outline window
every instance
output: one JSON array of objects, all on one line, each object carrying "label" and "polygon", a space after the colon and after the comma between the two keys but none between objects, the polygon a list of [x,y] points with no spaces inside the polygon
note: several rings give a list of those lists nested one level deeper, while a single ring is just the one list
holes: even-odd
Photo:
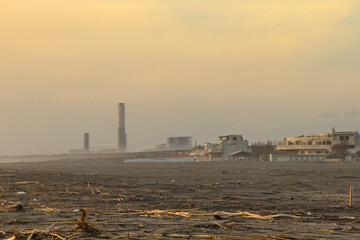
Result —
[{"label": "window", "polygon": [[344,136],[340,136],[340,141],[343,141],[344,140]]},{"label": "window", "polygon": [[237,137],[233,137],[233,140],[237,140]]},{"label": "window", "polygon": [[348,141],[349,140],[349,136],[345,136],[345,140]]}]

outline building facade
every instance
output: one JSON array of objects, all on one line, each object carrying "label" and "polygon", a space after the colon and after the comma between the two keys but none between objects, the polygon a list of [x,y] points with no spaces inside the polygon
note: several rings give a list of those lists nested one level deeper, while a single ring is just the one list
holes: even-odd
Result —
[{"label": "building facade", "polygon": [[307,136],[291,137],[285,138],[283,142],[279,143],[276,148],[276,153],[270,154],[270,161],[321,161],[333,158],[339,158],[339,160],[352,160],[356,154],[360,151],[360,140],[358,132],[336,132],[334,128],[327,134],[311,134]]},{"label": "building facade", "polygon": [[221,161],[228,160],[232,158],[231,154],[241,151],[245,152],[249,152],[248,140],[243,139],[242,135],[229,135],[225,136],[220,136],[218,143],[207,143],[202,146],[197,146],[193,148],[190,154],[193,157],[198,161]]}]

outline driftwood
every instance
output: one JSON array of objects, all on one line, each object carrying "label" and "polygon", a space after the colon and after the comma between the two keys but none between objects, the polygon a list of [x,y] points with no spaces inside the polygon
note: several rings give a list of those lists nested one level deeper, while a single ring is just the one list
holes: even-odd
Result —
[{"label": "driftwood", "polygon": [[19,204],[15,204],[13,205],[0,205],[0,212],[17,212],[23,209],[23,206]]},{"label": "driftwood", "polygon": [[215,219],[222,220],[233,218],[238,216],[248,218],[260,219],[265,220],[271,220],[281,218],[306,219],[313,219],[311,220],[318,219],[339,220],[355,220],[356,218],[357,217],[347,216],[326,216],[326,215],[314,217],[300,216],[285,214],[276,214],[264,216],[247,212],[240,211],[235,213],[222,212],[218,212],[218,213],[213,215]]},{"label": "driftwood", "polygon": [[219,220],[223,220],[231,217],[240,216],[248,218],[253,218],[257,219],[270,220],[278,218],[294,218],[298,219],[303,217],[293,215],[285,214],[278,214],[263,216],[260,215],[247,212],[239,212],[233,213],[221,212],[219,213],[214,215],[214,219],[215,218]]}]

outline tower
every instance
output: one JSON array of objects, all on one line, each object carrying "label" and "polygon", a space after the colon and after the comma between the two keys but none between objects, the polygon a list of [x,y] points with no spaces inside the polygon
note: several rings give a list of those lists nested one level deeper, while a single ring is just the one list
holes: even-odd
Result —
[{"label": "tower", "polygon": [[84,151],[87,152],[88,152],[90,148],[90,144],[89,133],[85,133],[84,136]]},{"label": "tower", "polygon": [[127,144],[127,140],[125,130],[125,107],[124,103],[119,103],[118,106],[118,150],[121,152],[126,152]]}]

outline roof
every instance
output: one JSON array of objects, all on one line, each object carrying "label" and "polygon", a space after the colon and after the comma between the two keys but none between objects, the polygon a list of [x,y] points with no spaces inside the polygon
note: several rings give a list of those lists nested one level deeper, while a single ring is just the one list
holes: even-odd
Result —
[{"label": "roof", "polygon": [[228,155],[229,156],[234,156],[238,155],[243,156],[249,156],[253,154],[243,151],[236,151],[238,152],[234,152]]}]

